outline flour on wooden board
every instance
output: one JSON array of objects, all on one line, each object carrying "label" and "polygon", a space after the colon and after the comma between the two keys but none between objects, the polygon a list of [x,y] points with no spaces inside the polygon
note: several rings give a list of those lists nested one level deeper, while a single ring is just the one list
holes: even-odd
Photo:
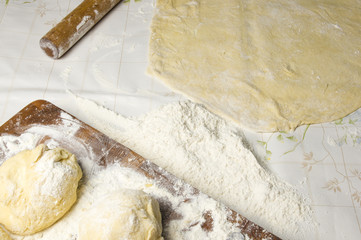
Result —
[{"label": "flour on wooden board", "polygon": [[[172,194],[162,186],[162,182],[147,178],[131,169],[123,167],[117,164],[109,165],[105,168],[95,165],[96,159],[91,146],[84,144],[81,139],[75,137],[80,125],[78,121],[66,113],[61,113],[62,122],[57,125],[48,126],[38,125],[32,126],[19,136],[5,135],[0,136],[0,165],[7,159],[26,149],[31,149],[38,145],[42,138],[47,135],[50,139],[43,142],[52,149],[61,145],[66,147],[71,145],[72,152],[76,155],[83,170],[83,178],[79,186],[78,195],[78,200],[67,214],[52,226],[41,232],[28,236],[20,236],[12,235],[12,239],[33,240],[73,240],[77,239],[80,221],[84,214],[111,192],[124,188],[141,190],[149,194],[159,201],[166,201],[176,213],[181,213],[183,217],[172,221],[164,227],[163,232],[167,239],[186,240],[197,239],[226,239],[249,240],[248,236],[242,234],[237,226],[228,221],[228,217],[233,213],[223,205],[203,194],[194,195],[194,189],[180,180],[175,182],[174,189],[182,189],[182,196]],[[203,218],[204,212],[212,211],[212,231],[207,232],[202,229]],[[58,181],[52,181],[43,186],[45,195],[51,195],[58,190],[59,185]],[[47,176],[53,168],[45,164],[40,164],[39,170]],[[189,201],[184,201],[185,196]]]},{"label": "flour on wooden board", "polygon": [[206,110],[202,107],[189,101],[170,104],[139,118],[126,118],[107,109],[91,101],[80,97],[76,97],[79,108],[84,111],[94,127],[158,165],[179,178],[185,181],[270,231],[284,239],[307,239],[313,236],[315,224],[312,211],[307,199],[297,192],[293,186],[281,180],[261,166],[250,150],[244,146],[244,135],[240,130],[235,128],[224,120]]}]

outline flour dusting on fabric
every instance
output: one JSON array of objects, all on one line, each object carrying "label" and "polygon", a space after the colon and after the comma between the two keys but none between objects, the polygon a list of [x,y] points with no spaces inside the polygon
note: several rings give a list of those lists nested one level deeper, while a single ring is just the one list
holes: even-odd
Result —
[{"label": "flour dusting on fabric", "polygon": [[281,180],[261,166],[250,150],[246,148],[244,143],[245,139],[241,131],[199,105],[189,101],[170,104],[139,118],[126,118],[86,99],[76,97],[76,101],[79,107],[91,121],[91,125],[178,177],[251,220],[282,238],[291,239],[304,239],[313,234],[314,226],[313,215],[307,199],[303,196],[291,185]]}]

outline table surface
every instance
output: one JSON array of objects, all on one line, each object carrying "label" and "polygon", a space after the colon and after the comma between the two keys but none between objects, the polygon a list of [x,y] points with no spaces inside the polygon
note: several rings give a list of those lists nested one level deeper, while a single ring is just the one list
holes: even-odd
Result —
[{"label": "table surface", "polygon": [[[39,99],[46,99],[84,121],[89,122],[78,110],[70,91],[83,97],[94,100],[112,110],[127,116],[136,116],[147,112],[164,104],[185,99],[171,91],[156,80],[146,75],[149,28],[154,9],[155,0],[125,1],[117,6],[65,55],[60,59],[54,60],[45,55],[39,46],[39,39],[82,1],[79,0],[0,0],[0,126],[30,102]],[[361,109],[344,118],[328,123],[300,127],[291,133],[280,132],[264,134],[245,131],[248,140],[273,172],[293,185],[310,199],[316,219],[319,223],[316,239],[361,239]]]}]

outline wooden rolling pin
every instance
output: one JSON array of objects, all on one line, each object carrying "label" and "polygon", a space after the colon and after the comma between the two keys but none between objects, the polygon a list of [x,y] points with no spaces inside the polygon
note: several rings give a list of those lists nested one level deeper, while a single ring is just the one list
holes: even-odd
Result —
[{"label": "wooden rolling pin", "polygon": [[40,40],[40,46],[45,52],[49,56],[55,59],[59,58],[65,53],[99,21],[104,16],[116,5],[122,0],[84,0],[81,4],[70,13],[44,36]]}]

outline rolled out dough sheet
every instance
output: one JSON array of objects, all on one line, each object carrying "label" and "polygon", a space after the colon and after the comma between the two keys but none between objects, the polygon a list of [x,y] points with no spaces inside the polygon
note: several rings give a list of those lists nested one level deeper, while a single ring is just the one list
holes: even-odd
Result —
[{"label": "rolled out dough sheet", "polygon": [[340,118],[361,107],[361,0],[323,0],[319,1],[307,0],[157,0],[157,9],[152,21],[149,57],[148,73],[163,81],[166,85],[196,102],[202,103],[213,112],[235,121],[245,127],[261,132],[268,132],[293,129],[300,125],[325,122]]}]

